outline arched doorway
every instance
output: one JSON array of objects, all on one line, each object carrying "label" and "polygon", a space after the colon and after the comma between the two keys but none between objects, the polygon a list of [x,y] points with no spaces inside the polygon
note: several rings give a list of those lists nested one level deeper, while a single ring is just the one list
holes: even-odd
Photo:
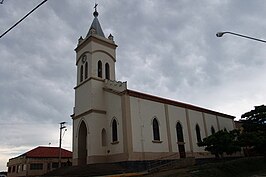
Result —
[{"label": "arched doorway", "polygon": [[177,141],[180,157],[181,158],[186,158],[185,146],[183,145],[185,144],[184,141],[183,132],[182,127],[180,122],[179,121],[176,125],[176,127]]},{"label": "arched doorway", "polygon": [[86,165],[87,163],[87,159],[86,161],[87,157],[87,129],[86,124],[82,121],[79,128],[78,137],[78,165]]}]

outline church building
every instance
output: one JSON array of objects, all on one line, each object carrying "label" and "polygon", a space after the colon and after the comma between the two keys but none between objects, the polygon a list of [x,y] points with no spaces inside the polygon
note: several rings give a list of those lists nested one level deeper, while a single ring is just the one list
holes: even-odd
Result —
[{"label": "church building", "polygon": [[97,163],[131,162],[155,160],[161,158],[178,159],[192,157],[197,158],[212,157],[209,153],[204,151],[204,147],[198,147],[197,143],[206,137],[217,131],[224,129],[230,130],[234,129],[234,117],[229,115],[200,107],[131,90],[127,88],[127,82],[123,82],[117,81],[115,76],[116,50],[117,46],[112,35],[105,36],[98,19],[98,13],[95,6],[94,19],[85,38],[80,37],[76,49],[77,82],[75,88],[75,104],[72,117],[73,121],[73,165],[81,165]]}]

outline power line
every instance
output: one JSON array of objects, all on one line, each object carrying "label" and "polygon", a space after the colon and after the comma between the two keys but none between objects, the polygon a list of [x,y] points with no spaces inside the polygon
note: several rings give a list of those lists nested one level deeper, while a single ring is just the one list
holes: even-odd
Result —
[{"label": "power line", "polygon": [[29,126],[40,125],[41,124],[47,126],[52,125],[56,125],[53,123],[39,122],[33,123],[35,122],[31,123],[17,122],[6,123],[0,122],[0,126]]},{"label": "power line", "polygon": [[[26,18],[33,12],[46,2],[49,0],[45,0],[43,1],[39,4],[33,9],[29,12],[17,22],[7,30],[0,36],[0,39],[15,27]],[[2,0],[0,3],[3,3],[4,0]]]}]

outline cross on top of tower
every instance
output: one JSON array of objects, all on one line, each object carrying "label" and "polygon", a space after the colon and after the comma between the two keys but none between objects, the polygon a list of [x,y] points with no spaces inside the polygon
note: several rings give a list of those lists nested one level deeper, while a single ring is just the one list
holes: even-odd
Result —
[{"label": "cross on top of tower", "polygon": [[94,8],[96,12],[97,10],[97,8],[98,4],[96,2]]},{"label": "cross on top of tower", "polygon": [[96,2],[94,8],[95,10],[93,14],[95,18],[96,17],[98,16],[97,8],[98,4]]}]

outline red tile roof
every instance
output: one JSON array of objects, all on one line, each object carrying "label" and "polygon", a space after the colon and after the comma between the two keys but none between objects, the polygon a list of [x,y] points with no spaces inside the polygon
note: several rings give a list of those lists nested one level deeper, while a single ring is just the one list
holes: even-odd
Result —
[{"label": "red tile roof", "polygon": [[[55,158],[59,157],[59,147],[45,147],[39,146],[29,151],[24,154],[23,155],[27,156],[25,157],[36,158]],[[61,157],[64,158],[72,158],[72,152],[64,149],[61,149]]]}]

